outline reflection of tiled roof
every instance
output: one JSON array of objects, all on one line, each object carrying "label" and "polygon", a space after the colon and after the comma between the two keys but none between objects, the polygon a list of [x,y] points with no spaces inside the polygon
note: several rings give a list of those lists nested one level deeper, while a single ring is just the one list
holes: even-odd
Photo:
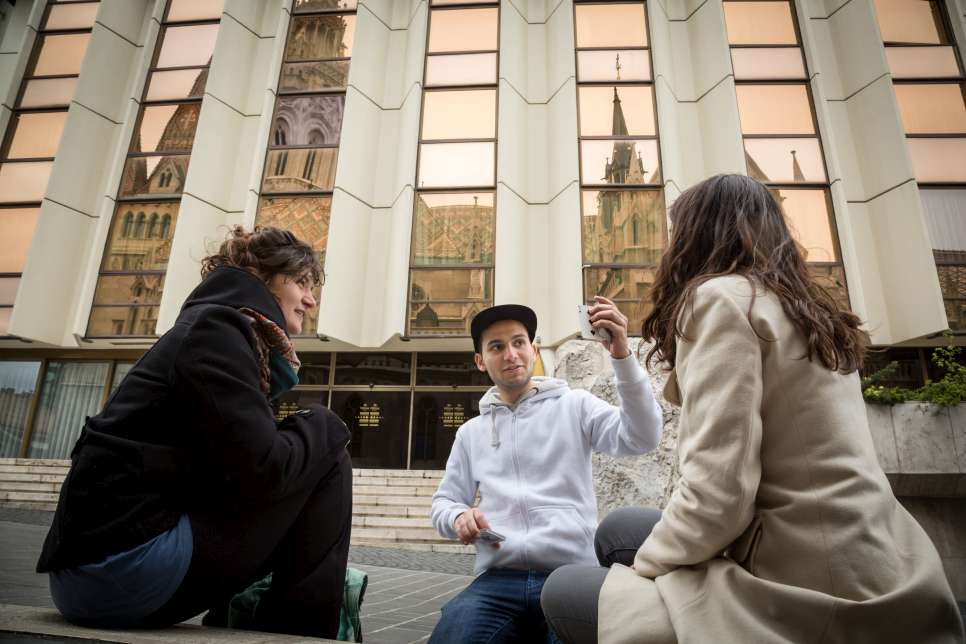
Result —
[{"label": "reflection of tiled roof", "polygon": [[256,224],[273,226],[290,230],[300,239],[308,243],[315,249],[319,251],[324,251],[326,246],[329,217],[329,207],[321,207],[323,200],[318,198],[274,198],[264,202],[259,210]]},{"label": "reflection of tiled roof", "polygon": [[420,214],[429,218],[421,221],[417,229],[421,233],[415,236],[413,254],[417,260],[441,260],[479,262],[484,263],[482,255],[491,253],[492,233],[490,229],[494,207],[465,204],[419,209]]}]

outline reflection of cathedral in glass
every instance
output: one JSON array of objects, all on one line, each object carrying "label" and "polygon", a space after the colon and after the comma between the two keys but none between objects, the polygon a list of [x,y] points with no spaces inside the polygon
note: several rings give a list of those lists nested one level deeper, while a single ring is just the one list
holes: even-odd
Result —
[{"label": "reflection of cathedral in glass", "polygon": [[334,58],[343,58],[349,56],[349,48],[345,42],[346,21],[341,15],[326,16],[300,16],[293,23],[293,28],[290,34],[286,50],[286,59],[290,61],[295,60],[316,60]]},{"label": "reflection of cathedral in glass", "polygon": [[413,244],[413,266],[476,264],[493,264],[493,231],[494,209],[493,205],[479,205],[479,196],[473,195],[473,204],[449,204],[430,207],[421,195],[417,200],[417,221]]},{"label": "reflection of cathedral in glass", "polygon": [[141,271],[163,271],[167,265],[171,247],[171,241],[178,204],[171,202],[159,202],[157,203],[142,203],[122,204],[117,213],[109,255],[105,260],[104,270],[114,272]]},{"label": "reflection of cathedral in glass", "polygon": [[[660,191],[648,190],[601,190],[596,193],[596,202],[593,213],[585,212],[585,254],[593,263],[608,264],[656,264],[664,247],[664,227],[665,211],[663,197]],[[650,178],[633,140],[614,140],[611,158],[606,160],[603,175],[605,184],[660,184],[659,170],[652,170]],[[628,136],[627,127],[617,87],[614,87],[612,136]]]},{"label": "reflection of cathedral in glass", "polygon": [[[126,164],[121,186],[120,195],[125,197],[153,195],[180,194],[183,190],[190,156],[186,154],[161,156],[131,157]],[[196,103],[186,103],[178,106],[167,123],[156,147],[157,152],[189,152],[192,146],[201,106]],[[208,74],[208,67],[200,70],[188,95],[199,96],[203,94]],[[141,150],[140,131],[136,131],[132,149]]]},{"label": "reflection of cathedral in glass", "polygon": [[[412,256],[412,267],[492,265],[494,260],[494,208],[491,194],[482,195],[490,200],[485,204],[480,204],[480,195],[472,195],[472,204],[467,195],[450,195],[439,205],[430,205],[435,195],[425,194],[417,197]],[[439,334],[466,334],[468,321],[492,299],[490,269],[460,270],[412,271],[410,315],[412,329],[430,329]],[[453,300],[475,300],[461,303]]]},{"label": "reflection of cathedral in glass", "polygon": [[258,226],[272,226],[288,230],[320,252],[323,258],[326,249],[331,197],[265,197],[260,204],[257,219]]},{"label": "reflection of cathedral in glass", "polygon": [[339,141],[344,107],[344,97],[340,95],[325,95],[306,97],[287,97],[279,100],[276,112],[271,144],[275,146],[313,145],[337,145]]}]

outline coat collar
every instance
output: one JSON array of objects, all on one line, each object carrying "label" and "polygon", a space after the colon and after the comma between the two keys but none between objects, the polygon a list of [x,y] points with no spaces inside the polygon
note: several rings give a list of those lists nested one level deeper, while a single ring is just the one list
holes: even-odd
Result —
[{"label": "coat collar", "polygon": [[182,308],[183,311],[197,305],[216,304],[238,309],[244,307],[252,309],[263,315],[284,330],[285,326],[284,316],[276,300],[264,282],[254,274],[242,269],[228,266],[224,266],[214,270],[189,294]]}]

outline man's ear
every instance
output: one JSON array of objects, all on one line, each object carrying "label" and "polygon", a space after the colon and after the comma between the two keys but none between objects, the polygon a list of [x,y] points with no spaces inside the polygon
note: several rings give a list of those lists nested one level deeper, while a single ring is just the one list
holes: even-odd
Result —
[{"label": "man's ear", "polygon": [[474,353],[474,361],[478,369],[482,372],[486,372],[486,370],[482,357],[480,353]]}]

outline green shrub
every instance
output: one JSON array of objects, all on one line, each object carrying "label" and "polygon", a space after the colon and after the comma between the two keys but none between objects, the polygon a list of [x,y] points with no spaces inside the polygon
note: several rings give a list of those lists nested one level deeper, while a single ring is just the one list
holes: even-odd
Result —
[{"label": "green shrub", "polygon": [[[935,382],[931,381],[919,389],[909,389],[901,387],[887,387],[880,383],[888,380],[896,371],[897,363],[893,362],[862,380],[863,396],[867,402],[877,404],[894,404],[911,401],[919,401],[932,403],[942,406],[951,406],[959,404],[966,400],[966,366],[958,360],[962,347],[950,344],[933,350],[931,358],[932,363],[946,372],[943,378]],[[951,340],[951,333],[947,331],[944,335]]]}]

